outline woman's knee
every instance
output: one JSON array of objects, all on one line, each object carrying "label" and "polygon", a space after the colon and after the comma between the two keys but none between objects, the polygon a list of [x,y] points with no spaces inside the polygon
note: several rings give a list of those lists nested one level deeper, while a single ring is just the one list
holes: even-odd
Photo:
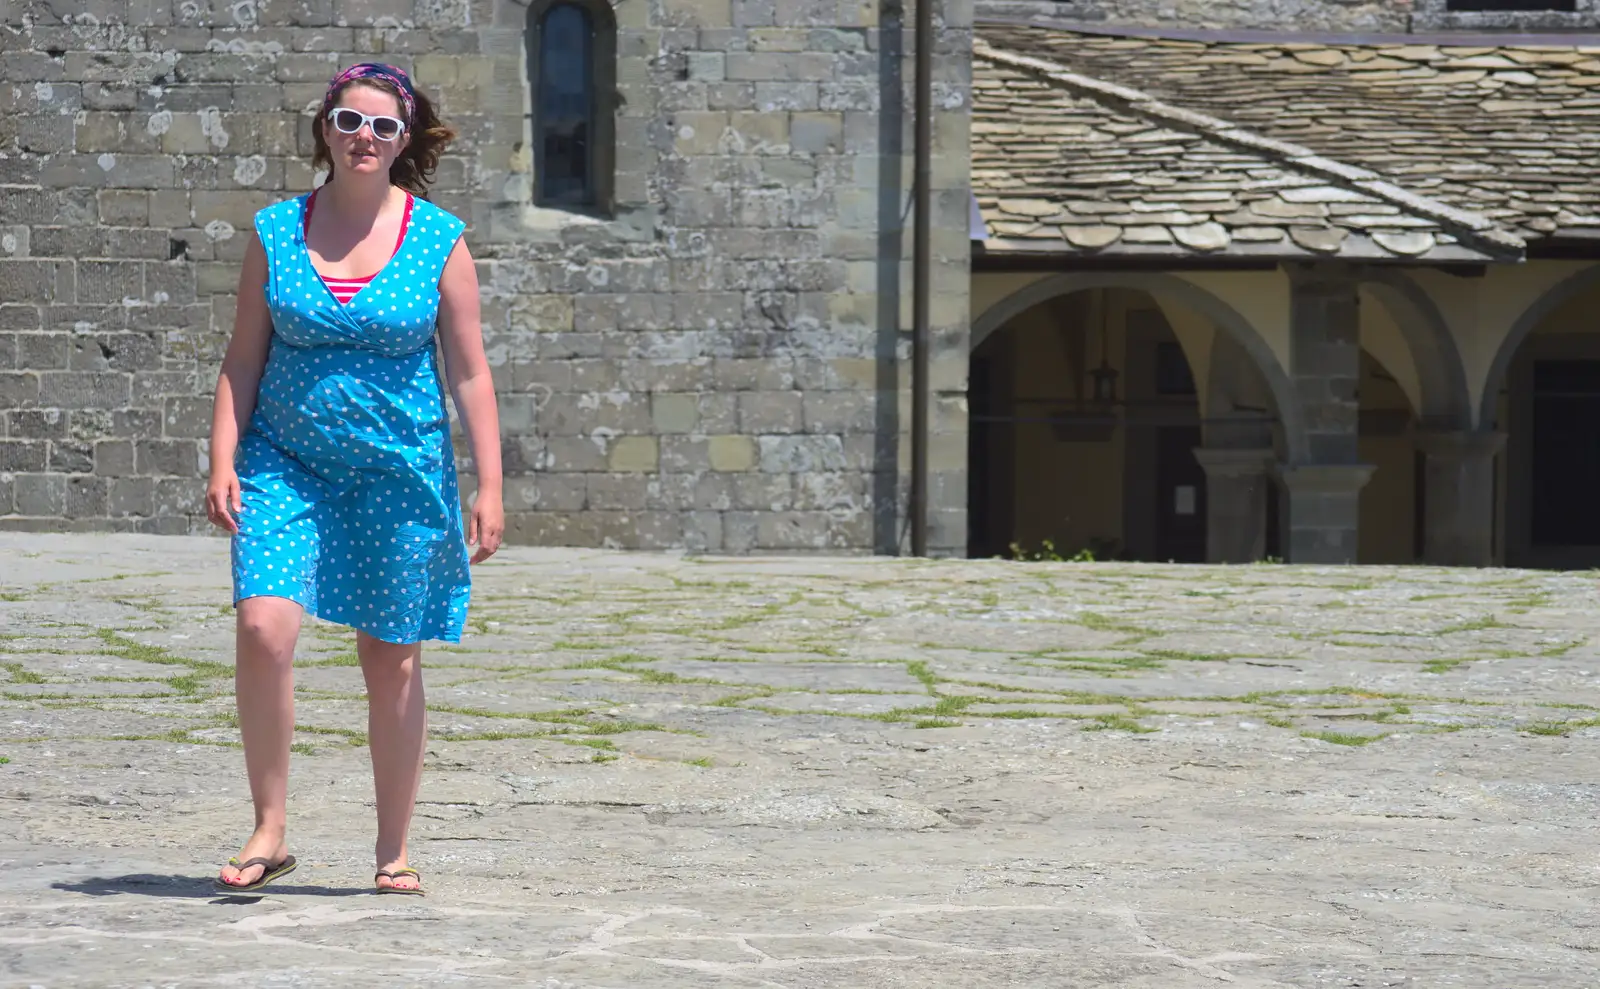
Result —
[{"label": "woman's knee", "polygon": [[358,653],[362,670],[369,688],[385,686],[399,687],[408,683],[420,673],[421,655],[420,643],[403,644],[389,643],[359,632],[358,637]]},{"label": "woman's knee", "polygon": [[294,602],[284,599],[260,597],[247,599],[238,603],[236,615],[236,626],[241,654],[246,652],[280,661],[291,661],[299,630],[302,609]]}]

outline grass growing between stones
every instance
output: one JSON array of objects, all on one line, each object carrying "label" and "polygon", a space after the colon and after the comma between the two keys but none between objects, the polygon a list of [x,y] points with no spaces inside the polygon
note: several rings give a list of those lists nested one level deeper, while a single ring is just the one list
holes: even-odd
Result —
[{"label": "grass growing between stones", "polygon": [[140,643],[109,629],[96,629],[94,634],[106,645],[101,654],[134,661],[158,665],[186,666],[191,670],[190,676],[202,679],[232,678],[234,670],[231,666],[206,660],[193,660],[171,654],[162,647]]},{"label": "grass growing between stones", "polygon": [[608,739],[600,738],[572,738],[557,736],[551,736],[557,741],[563,744],[594,749],[609,753],[616,753],[616,745]]},{"label": "grass growing between stones", "polygon": [[124,734],[105,736],[87,736],[74,739],[80,741],[111,741],[116,742],[153,741],[238,749],[243,747],[240,742],[197,738],[191,733],[221,726],[213,723],[184,727],[176,727],[163,732],[140,734]]},{"label": "grass growing between stones", "polygon": [[1129,715],[1119,714],[1102,714],[1094,717],[1089,723],[1084,725],[1081,730],[1086,731],[1125,731],[1136,734],[1156,733],[1159,729],[1145,726]]},{"label": "grass growing between stones", "polygon": [[[515,737],[549,737],[559,735],[607,736],[635,732],[666,732],[681,734],[685,732],[654,723],[622,719],[612,720],[594,717],[592,710],[583,708],[535,712],[506,712],[475,708],[429,704],[428,711],[437,713],[491,719],[522,721],[553,726],[536,732],[515,733]],[[491,733],[454,733],[447,736],[450,740],[478,739],[478,735]],[[505,733],[492,733],[505,737],[513,737]]]},{"label": "grass growing between stones", "polygon": [[301,724],[297,724],[293,727],[295,732],[343,738],[351,745],[357,747],[366,747],[368,743],[368,737],[366,733],[358,730],[315,726]]},{"label": "grass growing between stones", "polygon": [[359,667],[359,656],[355,650],[351,649],[326,657],[295,662],[298,668],[306,669],[336,667]]},{"label": "grass growing between stones", "polygon": [[1072,717],[1067,715],[1023,709],[1016,709],[992,712],[988,712],[976,716],[1003,720],[1027,720]]},{"label": "grass growing between stones", "polygon": [[926,690],[931,695],[936,695],[939,679],[929,668],[924,661],[910,661],[906,663],[906,671],[914,678],[921,682]]},{"label": "grass growing between stones", "polygon": [[1527,733],[1540,736],[1566,736],[1575,730],[1600,726],[1600,717],[1562,721],[1545,721],[1523,726],[1522,730]]},{"label": "grass growing between stones", "polygon": [[20,663],[0,664],[0,669],[4,669],[8,673],[11,684],[42,684],[47,682],[45,677],[27,670]]},{"label": "grass growing between stones", "polygon": [[1480,618],[1459,623],[1442,628],[1431,634],[1438,636],[1450,635],[1468,632],[1473,632],[1502,629],[1510,629],[1516,627],[1501,622],[1492,616],[1485,616]]},{"label": "grass growing between stones", "polygon": [[1142,654],[1157,661],[1188,662],[1228,662],[1232,657],[1219,654],[1199,653],[1165,649],[1163,650],[1145,650]]},{"label": "grass growing between stones", "polygon": [[1323,741],[1332,744],[1345,746],[1358,747],[1367,745],[1387,737],[1387,734],[1379,734],[1367,735],[1326,731],[1301,731],[1301,737]]}]

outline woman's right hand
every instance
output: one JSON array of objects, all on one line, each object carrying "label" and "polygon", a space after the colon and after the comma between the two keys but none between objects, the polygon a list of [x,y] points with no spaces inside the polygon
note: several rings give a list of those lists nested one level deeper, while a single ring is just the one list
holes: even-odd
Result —
[{"label": "woman's right hand", "polygon": [[236,471],[230,467],[219,470],[214,470],[209,481],[206,497],[206,512],[211,523],[236,535],[239,530],[237,519],[242,507],[240,484]]}]

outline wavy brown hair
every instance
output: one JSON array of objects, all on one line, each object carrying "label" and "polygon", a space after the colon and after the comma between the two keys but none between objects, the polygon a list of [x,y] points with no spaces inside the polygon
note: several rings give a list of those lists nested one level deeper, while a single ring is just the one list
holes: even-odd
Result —
[{"label": "wavy brown hair", "polygon": [[[456,132],[440,120],[431,100],[420,91],[414,91],[415,118],[407,123],[408,144],[392,164],[389,175],[391,183],[425,199],[440,158],[447,145],[457,137]],[[335,108],[342,93],[351,86],[367,86],[392,96],[404,114],[405,99],[395,84],[383,78],[370,76],[349,80],[333,93],[313,121],[314,154],[312,167],[328,169],[332,180],[332,158],[325,134],[328,114]]]}]

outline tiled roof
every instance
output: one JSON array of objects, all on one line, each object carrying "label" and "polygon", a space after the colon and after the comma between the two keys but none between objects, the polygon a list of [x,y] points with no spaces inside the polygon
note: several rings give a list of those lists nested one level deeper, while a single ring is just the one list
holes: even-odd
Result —
[{"label": "tiled roof", "polygon": [[990,249],[1144,254],[1205,253],[1282,257],[1302,255],[1444,261],[1517,257],[1525,240],[1543,236],[1600,237],[1600,48],[1552,45],[1455,48],[1424,44],[1330,44],[1204,41],[1114,36],[1049,27],[981,25],[974,74],[973,188],[989,226]]}]

